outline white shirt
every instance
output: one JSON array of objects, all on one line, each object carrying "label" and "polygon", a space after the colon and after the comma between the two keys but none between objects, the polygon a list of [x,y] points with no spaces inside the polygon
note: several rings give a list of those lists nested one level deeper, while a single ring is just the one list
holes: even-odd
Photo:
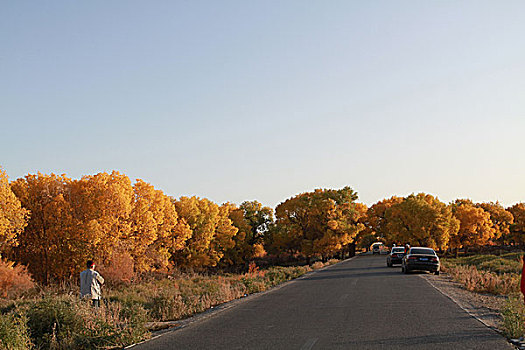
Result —
[{"label": "white shirt", "polygon": [[101,298],[101,286],[104,282],[103,277],[96,271],[92,269],[86,269],[80,273],[80,294],[81,298],[86,297],[91,297],[91,299],[97,299],[97,300]]}]

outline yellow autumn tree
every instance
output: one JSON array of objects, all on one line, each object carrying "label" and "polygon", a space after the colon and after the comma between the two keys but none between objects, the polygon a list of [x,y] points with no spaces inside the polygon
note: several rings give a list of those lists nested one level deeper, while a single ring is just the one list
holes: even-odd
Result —
[{"label": "yellow autumn tree", "polygon": [[266,253],[264,246],[264,237],[273,221],[273,211],[270,207],[265,207],[257,201],[245,201],[238,208],[232,203],[229,217],[233,225],[239,230],[234,238],[235,242],[235,246],[226,252],[225,259],[227,259],[233,264],[247,264],[251,259],[263,257]]},{"label": "yellow autumn tree", "polygon": [[133,207],[130,214],[131,225],[129,235],[122,237],[124,244],[129,250],[134,259],[136,270],[140,272],[166,268],[173,253],[183,248],[191,233],[188,226],[179,222],[177,213],[170,197],[166,195],[159,190],[155,190],[152,185],[138,179],[133,186],[134,196]]},{"label": "yellow autumn tree", "polygon": [[393,196],[391,198],[382,200],[372,205],[368,210],[362,221],[365,226],[365,230],[362,231],[362,235],[369,237],[364,241],[372,243],[379,240],[384,242],[389,245],[396,243],[400,240],[396,232],[390,232],[387,228],[387,222],[386,213],[388,209],[394,205],[402,202],[405,198]]},{"label": "yellow autumn tree", "polygon": [[490,214],[490,218],[495,230],[493,240],[501,244],[507,244],[511,241],[510,232],[510,227],[514,222],[514,218],[511,212],[507,210],[498,202],[488,202],[486,203],[476,204],[476,206],[481,208]]},{"label": "yellow autumn tree", "polygon": [[22,208],[20,201],[12,191],[8,179],[6,172],[0,167],[0,258],[10,253],[11,248],[18,244],[18,236],[22,233],[25,226],[26,226],[29,213],[26,209]]},{"label": "yellow autumn tree", "polygon": [[25,264],[35,279],[45,284],[54,281],[62,280],[71,276],[76,273],[78,265],[85,259],[84,248],[84,243],[78,229],[78,222],[74,217],[70,201],[70,188],[71,180],[63,175],[46,175],[39,173],[35,175],[28,175],[24,178],[18,179],[11,184],[12,189],[24,207],[32,213],[27,226],[19,236],[19,244],[14,250],[15,261]]},{"label": "yellow autumn tree", "polygon": [[513,215],[513,223],[510,227],[510,238],[511,242],[517,245],[521,246],[522,249],[525,250],[525,203],[518,203],[506,209]]},{"label": "yellow autumn tree", "polygon": [[237,232],[237,228],[233,226],[231,220],[228,218],[229,212],[226,205],[222,207],[205,198],[194,197],[182,197],[178,200],[174,200],[175,207],[178,215],[191,229],[191,236],[187,241],[186,246],[174,259],[178,264],[191,267],[199,268],[216,266],[223,257],[225,250],[229,248],[234,244],[233,237]]},{"label": "yellow autumn tree", "polygon": [[427,246],[432,248],[441,250],[446,249],[451,236],[456,234],[459,227],[459,222],[454,217],[450,208],[435,197],[431,195],[423,193],[410,195],[387,209],[385,213],[386,228],[386,234],[390,242],[397,242],[403,244],[408,243],[411,245]]},{"label": "yellow autumn tree", "polygon": [[489,243],[494,237],[495,229],[489,213],[484,210],[475,206],[470,200],[463,200],[459,199],[452,203],[452,207],[453,215],[460,221],[460,227],[456,234],[451,236],[450,247],[457,249],[465,247],[467,248],[485,245]]},{"label": "yellow autumn tree", "polygon": [[110,174],[104,172],[93,175],[83,176],[80,180],[72,181],[71,192],[72,202],[75,217],[79,223],[79,230],[82,234],[86,252],[100,263],[108,262],[113,253],[113,249],[122,249],[123,242],[131,234],[131,222],[130,217],[133,207],[134,193],[130,179],[125,175],[115,171]]},{"label": "yellow autumn tree", "polygon": [[349,186],[339,190],[327,189],[318,189],[313,192],[303,193],[289,199],[277,206],[276,211],[276,227],[272,233],[272,237],[274,248],[286,250],[293,254],[298,253],[308,259],[316,256],[320,256],[325,259],[342,251],[345,247],[354,242],[357,235],[365,227],[358,222],[360,209],[356,206],[357,194]]},{"label": "yellow autumn tree", "polygon": [[238,231],[234,237],[234,245],[225,251],[223,262],[228,265],[239,265],[246,264],[253,256],[254,247],[248,243],[251,230],[251,227],[245,218],[243,210],[232,204],[227,204],[231,206],[229,210],[229,218]]}]

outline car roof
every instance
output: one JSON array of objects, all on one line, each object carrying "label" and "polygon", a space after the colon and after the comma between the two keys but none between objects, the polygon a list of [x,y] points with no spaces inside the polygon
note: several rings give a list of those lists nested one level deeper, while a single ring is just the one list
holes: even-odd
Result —
[{"label": "car roof", "polygon": [[433,248],[427,247],[411,247],[410,250],[411,252],[414,249],[419,249],[430,250],[435,253],[435,250]]}]

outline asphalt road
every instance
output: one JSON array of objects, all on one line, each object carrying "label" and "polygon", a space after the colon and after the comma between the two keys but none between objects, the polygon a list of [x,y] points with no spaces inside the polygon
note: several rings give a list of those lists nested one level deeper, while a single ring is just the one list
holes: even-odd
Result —
[{"label": "asphalt road", "polygon": [[493,350],[513,348],[504,338],[469,315],[449,299],[436,290],[417,273],[406,275],[401,273],[399,267],[386,268],[385,257],[365,255],[330,267],[289,283],[283,287],[241,302],[237,305],[202,321],[196,322],[135,347],[134,350],[167,349],[294,349],[302,350],[323,349],[487,349]]}]

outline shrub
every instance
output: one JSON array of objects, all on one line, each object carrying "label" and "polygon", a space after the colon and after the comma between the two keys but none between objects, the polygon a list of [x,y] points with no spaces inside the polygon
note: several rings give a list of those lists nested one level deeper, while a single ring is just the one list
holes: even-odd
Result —
[{"label": "shrub", "polygon": [[13,312],[5,315],[0,314],[0,350],[27,350],[32,346],[27,325],[27,320],[25,316]]},{"label": "shrub", "polygon": [[21,265],[16,265],[12,262],[0,260],[0,297],[12,299],[20,297],[25,293],[33,289],[35,285],[30,275],[25,267]]},{"label": "shrub", "polygon": [[99,308],[93,308],[89,302],[82,301],[68,297],[52,297],[48,296],[30,306],[27,312],[31,338],[38,348],[69,349],[88,349],[124,346],[142,339],[148,336],[145,325],[147,315],[145,310],[140,306],[127,307],[117,303],[104,304]]},{"label": "shrub", "polygon": [[115,286],[124,285],[131,283],[135,279],[134,264],[133,259],[129,253],[125,252],[114,252],[108,264],[102,265],[99,267],[99,271],[109,285]]},{"label": "shrub", "polygon": [[74,347],[74,343],[72,338],[73,334],[80,332],[83,326],[83,321],[76,312],[75,308],[72,304],[71,300],[47,297],[42,300],[35,303],[28,309],[28,324],[30,329],[31,337],[37,347],[46,348],[63,348],[65,349]]},{"label": "shrub", "polygon": [[319,269],[325,266],[325,264],[323,262],[319,261],[316,262],[311,265],[311,268],[315,270],[318,269]]},{"label": "shrub", "polygon": [[514,296],[508,298],[502,310],[502,329],[505,335],[509,338],[519,338],[525,335],[524,323],[525,325],[525,306],[522,299]]},{"label": "shrub", "polygon": [[328,259],[327,265],[332,265],[336,264],[340,262],[340,260],[336,259],[330,259],[329,261]]}]

